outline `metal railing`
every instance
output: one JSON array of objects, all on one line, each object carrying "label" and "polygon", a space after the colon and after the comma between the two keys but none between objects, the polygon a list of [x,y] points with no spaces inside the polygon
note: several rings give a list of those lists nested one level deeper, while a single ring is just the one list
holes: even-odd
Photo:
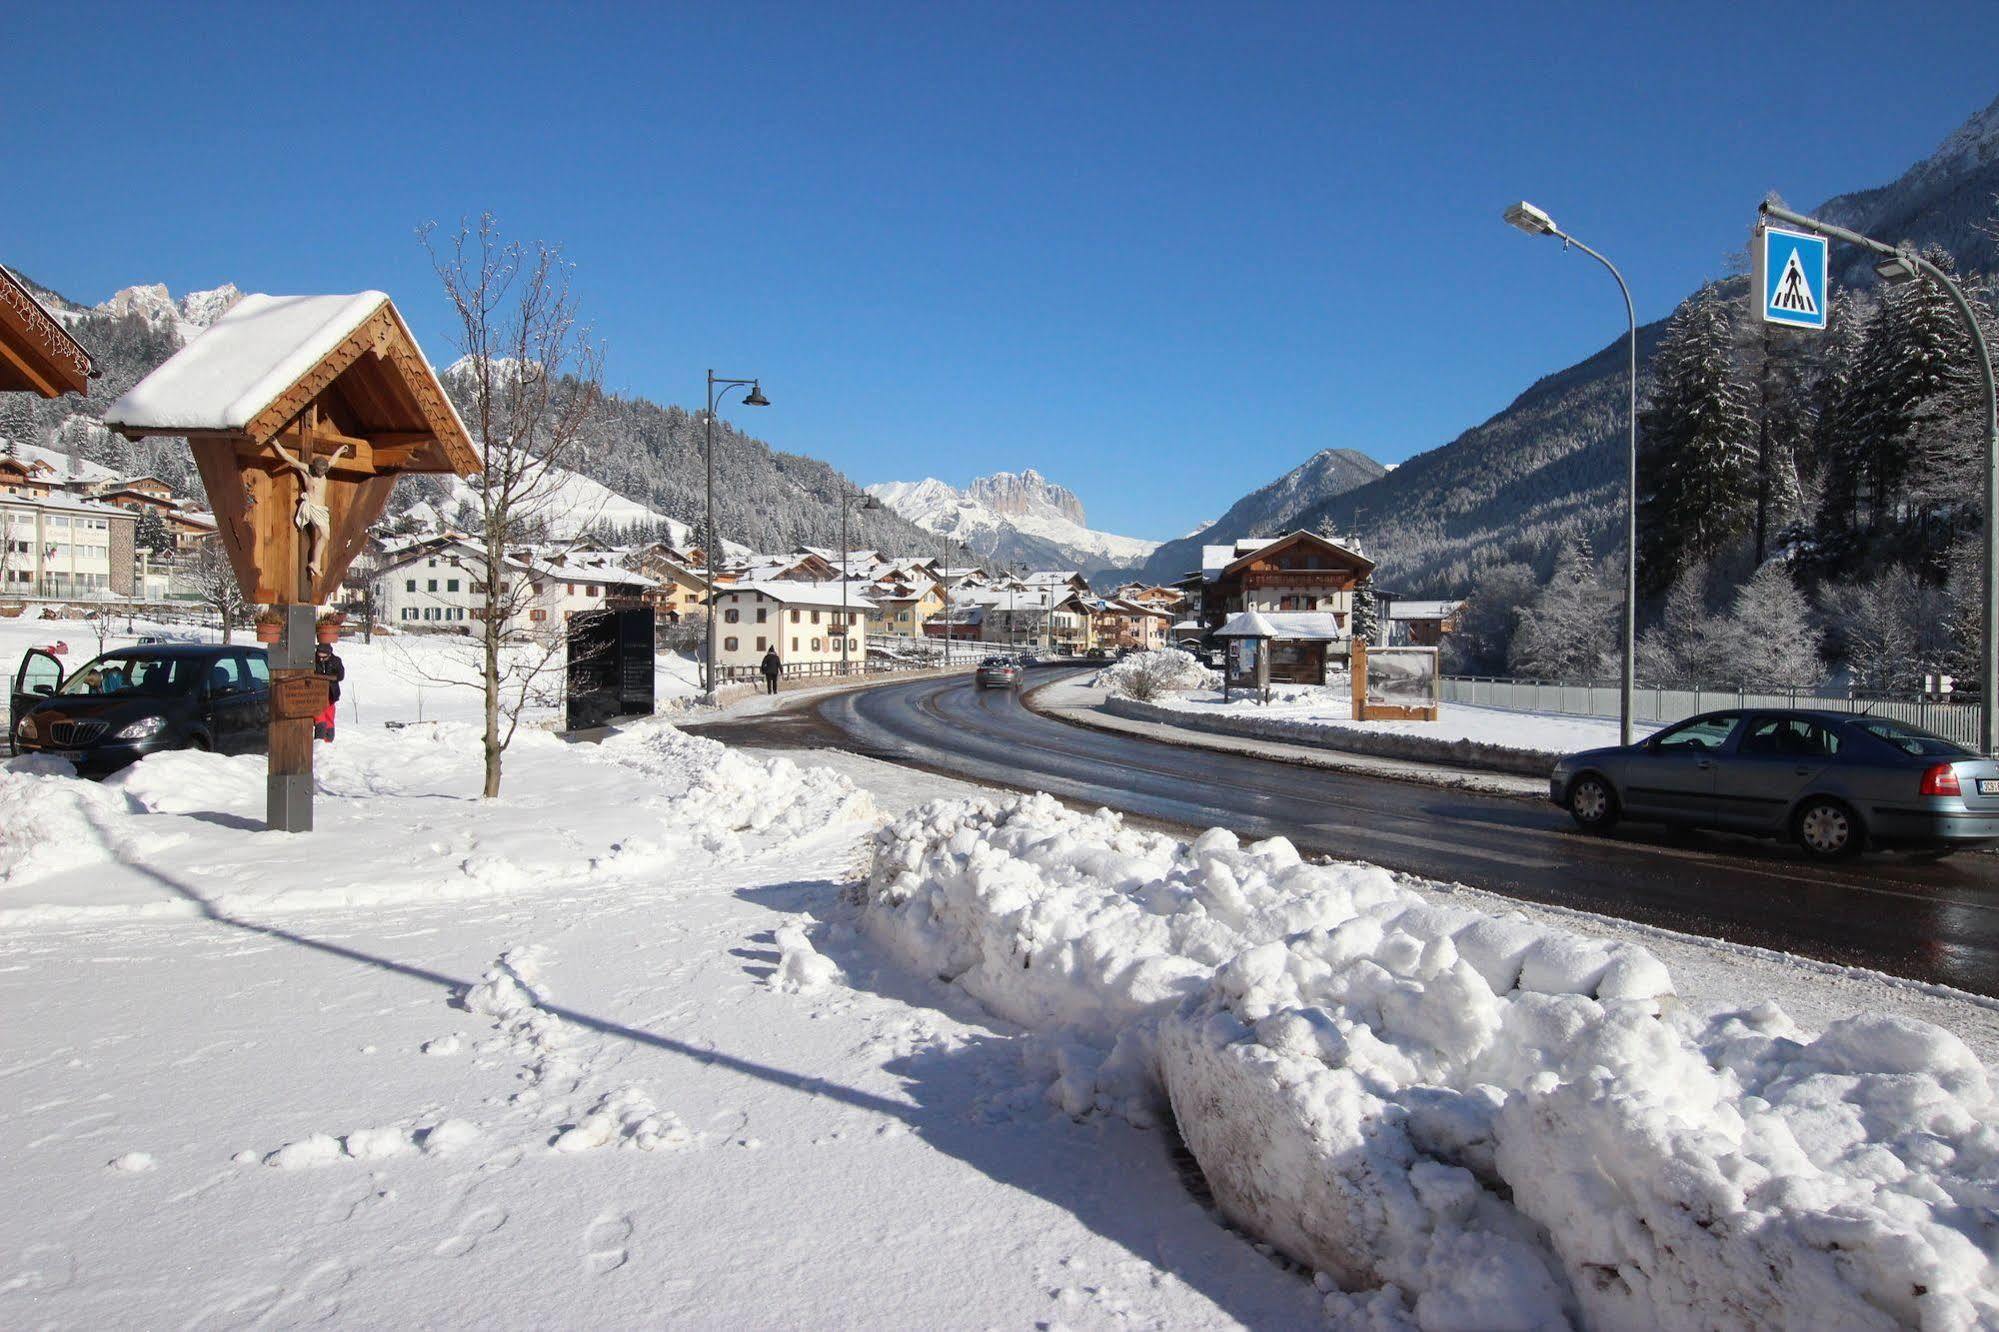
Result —
[{"label": "metal railing", "polygon": [[[1682,688],[1640,685],[1633,696],[1633,726],[1657,728],[1706,712],[1738,708],[1802,708],[1882,716],[1916,725],[1972,748],[1977,747],[1982,710],[1976,702],[1816,692],[1798,689],[1755,689],[1745,686]],[[1570,683],[1478,677],[1445,676],[1442,680],[1444,701],[1510,710],[1612,719],[1619,716],[1619,693],[1617,683]]]},{"label": "metal railing", "polygon": [[[941,651],[934,659],[898,658],[871,656],[864,662],[858,658],[853,659],[844,672],[839,660],[783,664],[781,677],[785,680],[838,678],[844,675],[855,679],[864,676],[937,669],[945,665]],[[759,682],[763,679],[760,665],[726,665],[718,668],[722,683]],[[970,666],[973,660],[970,654],[958,653],[953,664]]]}]

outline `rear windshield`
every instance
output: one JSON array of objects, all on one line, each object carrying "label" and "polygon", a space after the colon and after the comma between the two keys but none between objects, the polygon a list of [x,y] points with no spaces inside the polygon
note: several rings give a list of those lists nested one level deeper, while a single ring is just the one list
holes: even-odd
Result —
[{"label": "rear windshield", "polygon": [[163,656],[141,653],[116,653],[101,657],[81,668],[62,685],[60,693],[69,696],[145,696],[164,697],[185,692],[199,675],[205,663],[183,656]]},{"label": "rear windshield", "polygon": [[1972,751],[1957,743],[1908,723],[1885,717],[1864,717],[1853,723],[1854,727],[1910,755],[1964,757],[1972,756]]}]

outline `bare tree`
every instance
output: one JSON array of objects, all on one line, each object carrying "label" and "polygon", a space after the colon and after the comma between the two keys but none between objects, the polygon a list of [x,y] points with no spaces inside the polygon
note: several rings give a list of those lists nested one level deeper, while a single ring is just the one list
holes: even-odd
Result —
[{"label": "bare tree", "polygon": [[198,542],[180,556],[176,568],[184,585],[206,609],[214,611],[220,620],[223,643],[230,644],[235,624],[247,606],[231,564],[217,537]]},{"label": "bare tree", "polygon": [[[475,591],[484,601],[477,610],[478,676],[484,695],[484,796],[498,796],[504,755],[535,692],[535,682],[561,649],[560,624],[535,620],[537,581],[508,557],[525,533],[545,527],[549,510],[588,417],[601,395],[601,351],[577,319],[568,263],[557,245],[504,240],[489,213],[440,244],[428,224],[419,234],[460,324],[456,344],[462,356],[452,387],[484,466],[474,483],[482,560]],[[508,634],[527,615],[531,641],[526,651],[508,651]]]}]

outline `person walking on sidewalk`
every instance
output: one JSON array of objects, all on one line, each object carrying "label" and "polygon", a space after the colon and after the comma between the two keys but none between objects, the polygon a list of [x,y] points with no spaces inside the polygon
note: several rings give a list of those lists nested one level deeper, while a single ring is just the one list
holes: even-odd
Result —
[{"label": "person walking on sidewalk", "polygon": [[341,685],[345,672],[344,664],[334,652],[331,643],[320,643],[315,646],[314,670],[317,675],[329,677],[327,707],[314,719],[314,738],[331,743],[334,739],[337,704],[341,695]]},{"label": "person walking on sidewalk", "polygon": [[782,665],[776,649],[773,647],[768,650],[761,663],[761,672],[766,681],[768,694],[774,695],[779,692],[778,686],[782,671]]}]

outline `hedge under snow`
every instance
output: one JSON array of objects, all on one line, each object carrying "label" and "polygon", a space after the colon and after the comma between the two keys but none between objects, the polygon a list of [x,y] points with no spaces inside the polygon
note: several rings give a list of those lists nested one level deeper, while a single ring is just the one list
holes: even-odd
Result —
[{"label": "hedge under snow", "polygon": [[1282,838],[1245,847],[1220,829],[1189,842],[1126,828],[1115,814],[1078,815],[1046,796],[932,802],[880,830],[862,912],[868,931],[909,962],[964,988],[995,1012],[1061,1042],[1052,1097],[1073,1113],[1115,1109],[1143,1125],[1164,1099],[1227,1215],[1330,1278],[1329,1310],[1355,1325],[1429,1328],[1999,1328],[1992,1259],[1999,1241],[1999,1130],[1988,1071],[1953,1034],[1913,1020],[1864,1015],[1804,1033],[1771,1002],[1703,1018],[1676,1001],[1668,972],[1647,950],[1427,900],[1375,866],[1306,864]]},{"label": "hedge under snow", "polygon": [[1147,701],[1167,695],[1221,686],[1221,675],[1201,664],[1194,656],[1180,649],[1161,649],[1133,654],[1097,673],[1090,681],[1091,686],[1104,689],[1113,696]]}]

